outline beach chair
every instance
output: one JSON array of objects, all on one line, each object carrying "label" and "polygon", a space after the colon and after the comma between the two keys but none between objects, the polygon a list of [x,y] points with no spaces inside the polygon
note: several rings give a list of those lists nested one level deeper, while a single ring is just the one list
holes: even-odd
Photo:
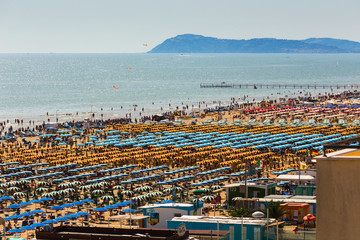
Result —
[{"label": "beach chair", "polygon": [[265,119],[262,124],[263,125],[267,126],[274,125],[271,123],[271,119]]},{"label": "beach chair", "polygon": [[223,119],[219,121],[218,124],[218,125],[222,126],[226,125],[227,121],[226,119]]},{"label": "beach chair", "polygon": [[312,126],[316,125],[316,120],[314,119],[309,119],[307,123],[305,124],[308,125]]},{"label": "beach chair", "polygon": [[346,121],[343,119],[339,119],[338,121],[338,125],[344,127],[348,126],[347,125]]},{"label": "beach chair", "polygon": [[299,119],[294,119],[292,123],[293,126],[301,126],[302,124],[301,125],[301,120]]},{"label": "beach chair", "polygon": [[331,124],[330,119],[325,118],[322,123],[322,124],[319,125],[326,126],[331,126]]},{"label": "beach chair", "polygon": [[249,120],[248,124],[251,125],[257,125],[257,119],[254,118],[254,119]]},{"label": "beach chair", "polygon": [[352,125],[353,126],[360,126],[360,120],[359,119],[355,119]]},{"label": "beach chair", "polygon": [[235,119],[233,122],[234,126],[238,126],[242,125],[241,120],[239,119]]},{"label": "beach chair", "polygon": [[277,125],[282,126],[286,126],[287,124],[286,125],[286,120],[284,119],[280,119],[277,124]]}]

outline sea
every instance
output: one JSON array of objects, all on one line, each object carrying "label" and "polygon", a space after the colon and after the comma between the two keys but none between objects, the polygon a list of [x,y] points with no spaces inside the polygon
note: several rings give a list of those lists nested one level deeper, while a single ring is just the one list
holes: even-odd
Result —
[{"label": "sea", "polygon": [[175,110],[177,107],[182,108],[187,105],[191,109],[227,104],[233,99],[240,103],[250,101],[257,101],[302,95],[345,91],[342,89],[315,89],[243,88],[200,88],[201,83],[261,84],[351,84],[360,83],[360,54],[151,54],[147,53],[129,54],[67,54],[50,53],[46,54],[0,54],[0,121],[19,119],[41,121],[53,121],[57,118],[61,121],[81,120],[95,114],[95,118],[112,118],[123,117],[130,113],[132,118]]}]

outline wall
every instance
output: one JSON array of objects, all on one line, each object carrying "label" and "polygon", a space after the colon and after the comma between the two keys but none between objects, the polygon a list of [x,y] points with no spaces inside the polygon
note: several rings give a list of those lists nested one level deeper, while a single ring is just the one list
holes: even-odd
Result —
[{"label": "wall", "polygon": [[[167,221],[172,219],[173,218],[175,213],[180,213],[182,217],[182,215],[186,215],[193,214],[193,211],[184,210],[180,209],[172,208],[155,208],[151,209],[146,209],[146,214],[143,214],[150,216],[150,213],[154,212],[159,214],[159,220],[157,224],[155,225],[151,225],[150,223],[151,219],[148,219],[146,223],[146,227],[149,228],[167,228]],[[201,213],[201,209],[197,209],[199,210],[197,211]]]},{"label": "wall", "polygon": [[[195,222],[173,221],[169,221],[167,225],[168,229],[177,229],[180,224],[184,224],[186,225],[186,229],[191,230],[199,229],[206,230],[212,230],[212,232],[215,237],[218,226],[216,222]],[[255,225],[244,225],[244,233],[246,233],[246,240],[260,240],[264,239],[264,232],[265,228],[261,226]],[[241,224],[233,224],[219,223],[219,230],[224,230],[228,231],[231,226],[234,228],[234,234],[232,237],[230,234],[230,240],[232,239],[237,240],[242,240],[242,231]],[[274,237],[272,233],[269,233],[269,240],[274,239],[273,236]]]},{"label": "wall", "polygon": [[317,240],[336,240],[340,239],[353,240],[358,240],[360,237],[360,229],[359,225],[360,219],[360,161],[360,157],[348,157],[334,156],[334,153],[328,156],[332,158],[317,157],[317,209]]}]

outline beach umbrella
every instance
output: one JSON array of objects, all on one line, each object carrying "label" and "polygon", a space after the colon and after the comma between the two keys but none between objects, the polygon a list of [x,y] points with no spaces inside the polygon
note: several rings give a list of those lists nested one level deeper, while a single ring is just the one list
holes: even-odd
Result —
[{"label": "beach umbrella", "polygon": [[112,188],[118,190],[123,190],[124,188],[125,187],[121,185],[117,185]]},{"label": "beach umbrella", "polygon": [[33,204],[30,202],[22,202],[18,204],[21,206],[28,206]]},{"label": "beach umbrella", "polygon": [[129,190],[125,190],[121,192],[123,195],[131,196],[135,193],[134,192]]},{"label": "beach umbrella", "polygon": [[54,210],[64,210],[64,207],[60,206],[53,206],[49,209]]},{"label": "beach umbrella", "polygon": [[54,195],[51,193],[45,193],[41,195],[41,197],[48,198],[48,197],[52,197]]},{"label": "beach umbrella", "polygon": [[12,187],[11,187],[7,189],[7,190],[11,192],[18,191],[21,189],[18,187],[14,187],[16,186]]},{"label": "beach umbrella", "polygon": [[47,191],[50,189],[44,188],[37,188],[36,191],[38,192],[42,192]]},{"label": "beach umbrella", "polygon": [[195,203],[198,202],[204,202],[204,199],[203,201],[200,197],[200,199],[194,199],[191,201]]},{"label": "beach umbrella", "polygon": [[98,189],[91,192],[94,194],[96,194],[101,195],[105,193],[103,190],[100,190]]},{"label": "beach umbrella", "polygon": [[39,209],[35,209],[35,210],[30,211],[30,213],[36,214],[45,213],[45,211]]},{"label": "beach umbrella", "polygon": [[95,208],[94,211],[104,212],[109,210],[108,209],[103,207],[101,208]]},{"label": "beach umbrella", "polygon": [[19,215],[21,216],[34,216],[34,214],[30,212],[24,212]]},{"label": "beach umbrella", "polygon": [[63,217],[60,217],[53,219],[58,222],[64,222],[69,221],[69,218]]},{"label": "beach umbrella", "polygon": [[8,206],[7,207],[7,208],[14,209],[22,208],[21,207],[21,205],[17,204],[12,204]]},{"label": "beach umbrella", "polygon": [[202,199],[206,202],[210,202],[214,200],[216,198],[214,196],[210,195],[205,195],[207,196],[203,196]]},{"label": "beach umbrella", "polygon": [[83,216],[89,216],[90,214],[86,212],[79,212],[75,214],[78,214],[76,215]]},{"label": "beach umbrella", "polygon": [[40,201],[51,201],[54,199],[47,197],[43,197],[45,198],[41,198]]},{"label": "beach umbrella", "polygon": [[122,212],[129,213],[134,213],[137,211],[134,209],[125,209],[123,210],[122,211]]},{"label": "beach umbrella", "polygon": [[19,229],[24,230],[26,231],[29,230],[35,230],[35,227],[31,226],[24,226]]},{"label": "beach umbrella", "polygon": [[75,214],[68,214],[63,217],[68,218],[72,219],[80,217],[79,215]]},{"label": "beach umbrella", "polygon": [[23,230],[19,229],[11,229],[6,232],[8,233],[23,233]]},{"label": "beach umbrella", "polygon": [[213,185],[212,187],[211,185],[211,190],[218,190],[222,188],[220,185]]},{"label": "beach umbrella", "polygon": [[11,219],[21,219],[24,217],[20,215],[12,215],[8,217]]},{"label": "beach umbrella", "polygon": [[81,201],[81,202],[88,203],[94,202],[94,200],[90,199],[84,199],[82,200]]},{"label": "beach umbrella", "polygon": [[47,220],[42,223],[49,224],[55,224],[59,222],[55,220]]},{"label": "beach umbrella", "polygon": [[105,195],[101,197],[101,199],[107,201],[115,199],[114,198],[114,197],[109,195]]},{"label": "beach umbrella", "polygon": [[76,205],[71,204],[67,203],[69,204],[62,204],[61,206],[65,208],[71,208],[75,206]]},{"label": "beach umbrella", "polygon": [[46,224],[42,223],[34,223],[30,226],[36,227],[35,228],[39,227],[43,227],[48,226]]},{"label": "beach umbrella", "polygon": [[0,197],[0,199],[1,201],[6,200],[15,200],[11,197],[9,196],[2,196],[4,197]]},{"label": "beach umbrella", "polygon": [[70,204],[77,205],[84,205],[84,203],[80,201],[77,201]]},{"label": "beach umbrella", "polygon": [[13,196],[20,197],[24,197],[27,195],[25,193],[21,192],[17,192],[13,194]]},{"label": "beach umbrella", "polygon": [[44,186],[51,185],[47,182],[43,181],[41,181],[37,182],[37,185],[40,186]]},{"label": "beach umbrella", "polygon": [[32,203],[44,203],[40,200],[35,199],[33,200],[29,201]]}]

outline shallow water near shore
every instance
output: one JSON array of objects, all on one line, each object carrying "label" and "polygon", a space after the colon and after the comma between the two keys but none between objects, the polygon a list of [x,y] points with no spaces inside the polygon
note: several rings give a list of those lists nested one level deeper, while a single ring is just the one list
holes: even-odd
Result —
[{"label": "shallow water near shore", "polygon": [[[61,120],[66,121],[88,117],[94,112],[98,118],[102,112],[105,118],[112,117],[122,117],[131,112],[133,117],[139,117],[140,110],[144,107],[143,115],[158,113],[169,110],[175,110],[177,106],[186,105],[198,107],[198,102],[203,101],[210,105],[227,102],[233,97],[240,102],[244,101],[243,97],[247,96],[246,101],[260,101],[268,97],[274,99],[284,96],[292,97],[309,90],[313,94],[331,92],[330,89],[305,90],[297,89],[276,89],[200,88],[200,83],[208,83],[277,84],[353,84],[358,82],[360,74],[360,54],[191,54],[187,55],[171,54],[0,54],[0,120],[22,118],[25,123],[29,119],[48,119],[54,121],[56,116]],[[333,89],[333,92],[340,92],[344,89]],[[133,106],[137,105],[135,112]]]}]

